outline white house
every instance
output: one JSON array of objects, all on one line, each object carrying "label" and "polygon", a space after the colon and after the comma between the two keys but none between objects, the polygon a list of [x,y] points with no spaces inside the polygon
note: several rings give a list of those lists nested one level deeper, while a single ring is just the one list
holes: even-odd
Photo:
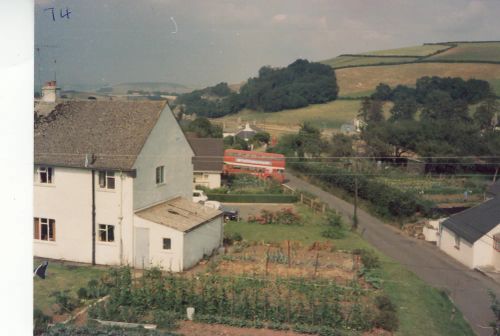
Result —
[{"label": "white house", "polygon": [[471,268],[493,268],[500,272],[500,196],[489,200],[476,206],[451,216],[441,223],[438,244],[441,250],[453,257],[463,264]]},{"label": "white house", "polygon": [[162,266],[165,270],[182,271],[220,246],[222,239],[222,217],[219,211],[191,203],[193,171],[192,160],[193,152],[166,102],[152,101],[69,101],[56,105],[53,111],[44,116],[35,118],[34,214],[34,256],[108,265],[130,265],[136,267]]},{"label": "white house", "polygon": [[188,140],[195,154],[193,161],[193,182],[194,186],[202,186],[210,188],[217,188],[221,187],[221,177],[223,170],[223,159],[224,151],[223,140],[220,138],[201,138],[189,137]]}]

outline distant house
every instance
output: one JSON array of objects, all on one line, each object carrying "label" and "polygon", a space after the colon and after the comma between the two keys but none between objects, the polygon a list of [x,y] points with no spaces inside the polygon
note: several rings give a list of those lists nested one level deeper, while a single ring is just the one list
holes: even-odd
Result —
[{"label": "distant house", "polygon": [[131,102],[121,101],[68,101],[55,106],[53,111],[36,119],[34,134],[34,205],[33,240],[34,256],[107,265],[129,265],[140,268],[160,265],[164,270],[181,271],[192,266],[199,260],[219,247],[222,241],[222,214],[218,211],[191,202],[193,171],[192,160],[193,152],[166,102],[152,101]]},{"label": "distant house", "polygon": [[195,186],[202,186],[210,188],[219,188],[221,185],[221,175],[223,171],[223,159],[224,151],[223,140],[220,138],[200,138],[188,137],[188,140],[195,154],[193,161],[193,182]]},{"label": "distant house", "polygon": [[240,138],[246,141],[248,141],[253,138],[253,136],[257,133],[261,131],[260,129],[254,126],[250,126],[250,124],[248,123],[246,123],[245,127],[237,132],[236,131],[235,136]]},{"label": "distant house", "polygon": [[485,267],[500,270],[500,197],[496,197],[474,207],[451,216],[441,223],[438,244],[439,248],[465,265],[470,268],[476,268]]}]

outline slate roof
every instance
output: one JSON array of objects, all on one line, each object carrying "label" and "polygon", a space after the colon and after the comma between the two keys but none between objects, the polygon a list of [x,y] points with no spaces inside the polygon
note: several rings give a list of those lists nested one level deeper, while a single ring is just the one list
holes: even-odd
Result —
[{"label": "slate roof", "polygon": [[223,158],[224,152],[223,139],[217,138],[188,138],[188,140],[191,145],[195,154],[193,158],[193,171],[214,172],[222,172],[223,168]]},{"label": "slate roof", "polygon": [[442,223],[442,225],[472,244],[478,240],[498,225],[500,224],[500,196],[489,200],[476,206],[451,216]]},{"label": "slate roof", "polygon": [[155,124],[166,105],[166,101],[66,101],[55,106],[53,111],[45,116],[35,116],[34,143],[34,160],[35,164],[70,167],[86,167],[86,160],[89,168],[127,170],[131,170],[136,159]]},{"label": "slate roof", "polygon": [[181,197],[178,197],[137,212],[134,214],[139,217],[155,223],[169,227],[182,232],[189,232],[221,215],[223,213],[216,209],[196,203]]}]

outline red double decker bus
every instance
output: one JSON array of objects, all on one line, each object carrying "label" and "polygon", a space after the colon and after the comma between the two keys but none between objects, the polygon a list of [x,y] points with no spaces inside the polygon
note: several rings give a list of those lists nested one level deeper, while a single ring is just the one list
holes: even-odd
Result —
[{"label": "red double decker bus", "polygon": [[283,183],[285,175],[285,156],[281,154],[250,151],[231,149],[226,149],[224,153],[224,173],[229,174],[233,174],[244,173],[253,175],[263,179],[271,178]]}]

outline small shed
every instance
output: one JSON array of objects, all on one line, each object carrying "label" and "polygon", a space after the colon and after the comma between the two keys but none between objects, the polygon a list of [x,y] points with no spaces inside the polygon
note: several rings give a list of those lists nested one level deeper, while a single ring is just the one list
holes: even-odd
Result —
[{"label": "small shed", "polygon": [[188,269],[195,265],[205,256],[209,256],[222,245],[223,233],[222,211],[194,203],[190,200],[178,197],[142,210],[135,213],[134,264],[135,268],[145,268],[157,266],[164,270],[176,272]]}]

